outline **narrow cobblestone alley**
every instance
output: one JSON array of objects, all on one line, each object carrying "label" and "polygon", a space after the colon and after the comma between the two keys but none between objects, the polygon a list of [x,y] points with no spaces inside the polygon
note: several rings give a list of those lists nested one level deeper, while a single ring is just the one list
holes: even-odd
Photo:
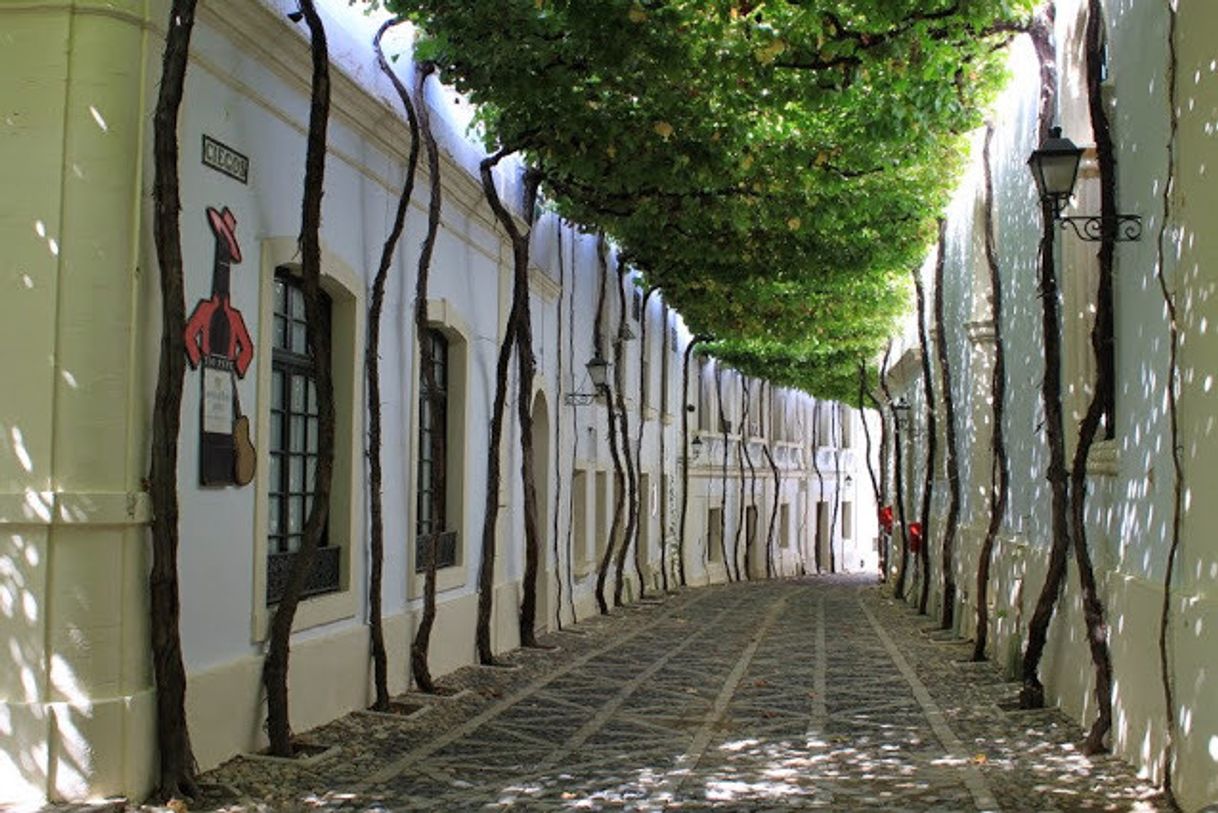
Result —
[{"label": "narrow cobblestone alley", "polygon": [[785,808],[951,810],[1155,810],[1159,800],[1125,763],[1110,757],[1087,759],[1074,748],[1080,732],[1056,711],[1006,713],[999,705],[1016,693],[994,667],[962,664],[968,649],[929,630],[931,622],[873,590],[870,580],[814,578],[796,581],[739,584],[695,589],[659,602],[631,607],[546,638],[553,651],[518,651],[509,658],[512,668],[465,668],[441,681],[454,695],[443,699],[402,698],[422,708],[411,716],[355,713],[313,732],[303,739],[330,749],[311,766],[239,756],[206,776],[209,808],[459,810],[494,806],[527,809],[781,809]]}]

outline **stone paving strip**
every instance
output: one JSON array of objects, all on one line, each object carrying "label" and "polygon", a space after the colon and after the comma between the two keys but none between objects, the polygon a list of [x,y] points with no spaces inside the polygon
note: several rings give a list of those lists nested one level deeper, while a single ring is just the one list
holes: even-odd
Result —
[{"label": "stone paving strip", "polygon": [[[630,680],[583,725],[556,750],[537,767],[543,771],[558,765],[571,756],[595,734],[605,727],[614,716],[618,715],[628,699],[646,682],[651,679],[673,659],[698,640],[694,635],[676,644],[657,660]],[[710,626],[713,628],[728,613],[740,607],[739,603],[720,611]]]},{"label": "stone paving strip", "polygon": [[897,646],[865,602],[859,600],[859,608],[870,621],[877,635],[899,671],[908,683],[930,726],[953,762],[961,767],[964,781],[979,811],[993,811],[998,809],[998,804],[979,769],[971,762],[970,755],[965,753],[963,745],[952,731],[942,713]]},{"label": "stone paving strip", "polygon": [[[650,630],[668,618],[667,614],[645,626],[628,632],[614,639],[607,645],[579,657],[533,682],[511,696],[495,704],[455,729],[405,754],[399,759],[368,777],[364,785],[373,785],[385,782],[400,774],[413,763],[419,762],[450,744],[470,734],[542,689],[611,650],[624,645],[634,638]],[[720,611],[720,616],[728,610]],[[656,668],[663,665],[657,662]],[[616,711],[616,706],[609,705]]]},{"label": "stone paving strip", "polygon": [[683,784],[697,767],[711,741],[716,725],[721,722],[758,648],[786,604],[787,597],[783,597],[771,605],[760,627],[734,665],[704,722],[697,732],[688,748],[677,760],[676,766],[656,788],[653,798],[663,803],[672,801]]},{"label": "stone paving strip", "polygon": [[1113,755],[1084,756],[1079,747],[1086,733],[1074,722],[1055,709],[1007,712],[998,706],[1015,702],[1020,687],[995,665],[963,663],[971,653],[971,647],[946,646],[926,634],[934,619],[916,613],[907,605],[874,588],[864,593],[864,601],[897,645],[966,748],[974,750],[973,761],[978,764],[1001,809],[1009,811],[1147,811],[1170,810],[1160,793],[1137,775],[1133,767]]},{"label": "stone paving strip", "polygon": [[338,747],[338,755],[315,764],[271,763],[237,757],[203,777],[209,794],[191,809],[238,810],[749,810],[967,810],[1044,811],[1163,809],[1159,797],[1114,756],[1084,758],[1076,748],[1083,732],[1055,710],[1012,715],[995,704],[1017,691],[994,665],[959,666],[968,648],[935,641],[925,633],[932,620],[891,599],[871,578],[813,577],[801,580],[756,582],[691,589],[655,605],[636,605],[578,624],[577,634],[555,633],[542,639],[561,648],[505,655],[518,669],[467,667],[441,679],[442,686],[468,691],[458,698],[434,700],[417,718],[352,714],[303,735],[301,740]]}]

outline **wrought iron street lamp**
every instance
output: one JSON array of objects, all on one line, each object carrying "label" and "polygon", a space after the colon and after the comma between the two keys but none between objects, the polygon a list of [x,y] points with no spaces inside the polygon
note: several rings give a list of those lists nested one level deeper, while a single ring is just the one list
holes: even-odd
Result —
[{"label": "wrought iron street lamp", "polygon": [[[1078,171],[1084,151],[1069,139],[1062,136],[1060,126],[1050,129],[1050,136],[1030,156],[1028,164],[1036,184],[1041,202],[1064,229],[1068,225],[1080,240],[1097,242],[1103,239],[1105,226],[1103,216],[1062,216],[1062,212],[1071,199],[1077,181]],[[1114,240],[1119,241],[1138,241],[1142,236],[1142,223],[1139,215],[1117,214],[1112,226]]]},{"label": "wrought iron street lamp", "polygon": [[597,352],[591,360],[587,363],[586,368],[594,386],[599,394],[607,386],[608,378],[608,369],[610,364]]},{"label": "wrought iron street lamp", "polygon": [[891,409],[898,424],[904,424],[908,422],[911,406],[906,398],[902,397],[892,403]]},{"label": "wrought iron street lamp", "polygon": [[593,392],[577,392],[567,393],[564,397],[564,402],[571,406],[581,406],[590,404],[605,392],[607,386],[609,362],[604,359],[598,351],[586,365],[587,373],[594,387]]}]

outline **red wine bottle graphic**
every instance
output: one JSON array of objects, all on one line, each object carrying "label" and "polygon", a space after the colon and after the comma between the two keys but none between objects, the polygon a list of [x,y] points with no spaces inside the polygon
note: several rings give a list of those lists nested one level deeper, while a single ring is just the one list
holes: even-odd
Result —
[{"label": "red wine bottle graphic", "polygon": [[186,326],[185,341],[187,358],[192,368],[201,368],[202,375],[200,407],[200,481],[202,485],[245,485],[253,479],[255,454],[250,438],[248,417],[242,414],[236,384],[237,378],[243,378],[253,358],[253,345],[241,313],[231,305],[230,286],[231,265],[241,263],[242,256],[235,232],[237,219],[227,207],[220,211],[210,207],[205,211],[215,240],[211,298],[198,302]]}]

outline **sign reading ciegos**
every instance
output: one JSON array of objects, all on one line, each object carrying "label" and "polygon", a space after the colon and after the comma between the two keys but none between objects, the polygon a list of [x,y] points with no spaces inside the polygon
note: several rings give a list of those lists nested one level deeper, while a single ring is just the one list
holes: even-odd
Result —
[{"label": "sign reading ciegos", "polygon": [[247,156],[209,136],[205,134],[202,137],[202,163],[207,166],[244,184],[248,183],[249,160]]}]

